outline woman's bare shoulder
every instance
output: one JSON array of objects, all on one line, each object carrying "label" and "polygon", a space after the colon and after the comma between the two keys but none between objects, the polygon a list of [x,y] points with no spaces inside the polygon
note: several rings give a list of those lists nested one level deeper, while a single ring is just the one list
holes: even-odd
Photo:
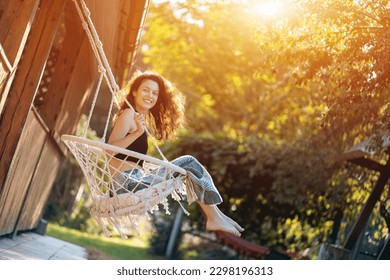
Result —
[{"label": "woman's bare shoulder", "polygon": [[132,125],[134,121],[134,111],[128,108],[127,108],[118,113],[117,117],[114,123],[114,126],[121,125],[119,126],[128,125]]},{"label": "woman's bare shoulder", "polygon": [[124,114],[127,115],[134,115],[135,111],[133,109],[127,108],[125,109],[123,109],[121,113],[120,111],[120,115]]},{"label": "woman's bare shoulder", "polygon": [[125,119],[129,120],[130,119],[134,119],[134,114],[135,114],[134,110],[130,109],[131,108],[127,108],[118,113],[118,119]]}]

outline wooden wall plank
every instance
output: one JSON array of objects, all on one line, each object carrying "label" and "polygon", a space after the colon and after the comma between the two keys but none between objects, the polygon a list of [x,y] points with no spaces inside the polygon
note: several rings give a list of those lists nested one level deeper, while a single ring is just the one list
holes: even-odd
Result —
[{"label": "wooden wall plank", "polygon": [[[31,1],[9,0],[5,5],[0,21],[0,43],[2,50],[7,58],[7,60],[13,70],[16,68],[24,48],[30,30],[31,24],[35,17],[39,2],[39,0]],[[15,71],[10,71],[12,74],[0,80],[0,96],[0,115],[1,115],[6,101]]]},{"label": "wooden wall plank", "polygon": [[[67,31],[60,49],[54,72],[46,94],[42,104],[39,108],[39,112],[41,116],[50,130],[53,130],[63,106],[66,90],[72,75],[80,51],[81,45],[85,36],[85,32],[82,26],[75,7],[72,1],[69,1],[64,12],[65,20],[65,27]],[[83,59],[84,63],[88,63],[89,59],[86,57]]]},{"label": "wooden wall plank", "polygon": [[3,143],[0,147],[0,197],[4,188],[4,184],[19,140],[38,87],[44,66],[49,54],[63,10],[66,1],[60,0],[55,0],[51,1],[42,1],[26,45],[23,57],[18,66],[18,70],[13,81],[7,101],[0,119],[0,143]]},{"label": "wooden wall plank", "polygon": [[0,197],[0,235],[11,233],[14,229],[15,224],[18,218],[23,205],[24,198],[28,188],[47,136],[47,132],[37,119],[33,111],[31,111],[28,115],[21,139],[15,153],[13,164],[6,181],[4,185],[4,190]]},{"label": "wooden wall plank", "polygon": [[28,34],[30,31],[31,24],[33,21],[39,4],[39,0],[34,1],[30,1],[10,0],[7,4],[1,18],[0,24],[2,27],[0,30],[0,42],[3,48],[7,55],[12,66],[18,57],[20,58],[21,53],[23,50]]},{"label": "wooden wall plank", "polygon": [[0,20],[1,18],[5,8],[9,1],[10,0],[0,0]]},{"label": "wooden wall plank", "polygon": [[64,98],[61,111],[57,118],[55,128],[55,133],[59,135],[66,134],[73,134],[76,132],[76,128],[82,114],[85,110],[93,85],[94,80],[93,79],[95,71],[92,67],[94,65],[90,58],[91,58],[91,48],[88,40],[85,36],[74,67],[73,74],[69,82]]},{"label": "wooden wall plank", "polygon": [[[134,62],[136,50],[139,44],[142,28],[146,15],[149,1],[143,0],[131,1],[121,0],[121,15],[119,25],[116,36],[116,43],[118,50],[115,59],[116,78],[117,78],[119,87],[123,87],[127,84],[127,80],[131,71],[131,67]],[[118,70],[122,68],[122,72]]]},{"label": "wooden wall plank", "polygon": [[[114,69],[114,56],[117,55],[117,49],[115,49],[115,37],[116,29],[118,26],[118,20],[123,16],[119,13],[120,11],[120,4],[121,0],[102,1],[100,0],[85,0],[86,4],[91,12],[91,19],[102,42],[107,59],[113,69],[114,75],[117,69]],[[128,0],[129,2],[133,0]]]},{"label": "wooden wall plank", "polygon": [[28,195],[24,205],[20,220],[17,226],[16,230],[30,230],[36,228],[41,218],[54,181],[58,172],[63,155],[59,151],[56,143],[54,143],[52,138],[48,137],[45,144],[30,185]]}]

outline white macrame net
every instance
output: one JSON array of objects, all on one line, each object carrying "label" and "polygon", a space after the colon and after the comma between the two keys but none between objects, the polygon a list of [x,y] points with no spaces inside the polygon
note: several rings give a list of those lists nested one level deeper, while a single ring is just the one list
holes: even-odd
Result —
[{"label": "white macrame net", "polygon": [[[139,235],[138,222],[139,218],[143,216],[147,216],[154,211],[159,209],[158,205],[162,204],[167,214],[170,214],[167,197],[171,195],[173,199],[180,203],[182,197],[185,193],[184,185],[185,173],[183,169],[164,161],[148,156],[97,141],[70,135],[63,135],[62,139],[76,159],[84,174],[91,192],[92,202],[90,213],[96,220],[108,237],[111,234],[106,225],[111,226],[121,234],[122,238],[126,238],[125,232],[134,229]],[[110,162],[113,158],[113,154],[119,153],[126,155],[125,159],[121,161],[125,164],[127,157],[138,158],[138,162],[134,163],[134,167],[127,173],[120,172],[121,166],[114,167]],[[131,189],[126,188],[125,185],[129,179],[132,185]],[[143,161],[142,167],[138,164]],[[113,174],[119,174],[114,177]]]},{"label": "white macrame net", "polygon": [[[114,230],[118,231],[122,238],[127,238],[126,232],[133,229],[140,234],[138,226],[139,218],[159,209],[159,203],[163,206],[167,214],[169,214],[168,199],[169,195],[181,205],[180,201],[185,193],[186,170],[174,165],[167,160],[152,137],[148,137],[152,140],[162,160],[105,143],[106,135],[113,105],[119,105],[119,98],[128,104],[129,108],[133,109],[116,83],[99,38],[91,19],[89,10],[83,0],[73,0],[97,60],[100,76],[97,85],[89,114],[86,128],[83,137],[79,137],[72,135],[62,135],[61,139],[69,149],[79,164],[87,181],[92,197],[92,205],[90,212],[107,236],[111,236],[110,226]],[[103,78],[104,78],[112,95],[111,105],[109,110],[103,137],[99,140],[91,140],[86,138],[91,119]],[[124,173],[124,166],[129,164],[128,158],[132,159],[131,167]],[[115,154],[124,154],[124,159],[114,159]],[[151,136],[146,128],[147,135]],[[182,207],[185,213],[190,214]],[[115,166],[112,162],[116,162]],[[130,188],[126,187],[130,184]]]}]

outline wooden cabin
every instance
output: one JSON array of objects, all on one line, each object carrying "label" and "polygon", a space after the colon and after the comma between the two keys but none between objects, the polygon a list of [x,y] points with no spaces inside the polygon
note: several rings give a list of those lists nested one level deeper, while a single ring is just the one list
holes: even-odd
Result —
[{"label": "wooden cabin", "polygon": [[[89,96],[93,90],[98,77],[96,61],[73,0],[0,0],[0,166],[0,236],[11,235],[19,231],[37,229],[62,161],[67,157],[69,152],[60,139],[61,134],[74,134],[82,114],[87,110]],[[145,0],[85,0],[111,66],[117,82],[121,86],[127,80],[133,64],[149,2]]]}]

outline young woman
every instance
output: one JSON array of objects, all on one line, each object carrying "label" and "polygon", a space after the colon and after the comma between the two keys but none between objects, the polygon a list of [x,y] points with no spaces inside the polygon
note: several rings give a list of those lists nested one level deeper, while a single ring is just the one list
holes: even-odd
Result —
[{"label": "young woman", "polygon": [[[152,129],[157,140],[168,139],[172,137],[181,124],[183,119],[183,99],[181,93],[168,81],[160,75],[151,71],[141,72],[137,71],[129,82],[125,90],[127,99],[134,109],[130,108],[124,101],[117,115],[108,143],[114,145],[141,153],[146,154],[148,149],[147,136],[145,130],[146,121]],[[214,185],[213,181],[206,169],[192,156],[182,156],[172,161],[172,163],[186,170],[189,174],[191,179],[192,185],[195,189],[192,193],[196,192],[196,200],[206,217],[206,229],[212,231],[219,230],[229,232],[235,235],[239,236],[244,229],[230,218],[222,213],[216,205],[222,203],[222,198]],[[136,161],[128,160],[123,164],[124,155],[118,154],[109,163],[122,172],[127,173],[133,168]],[[128,183],[128,188],[131,188],[131,179]]]}]

